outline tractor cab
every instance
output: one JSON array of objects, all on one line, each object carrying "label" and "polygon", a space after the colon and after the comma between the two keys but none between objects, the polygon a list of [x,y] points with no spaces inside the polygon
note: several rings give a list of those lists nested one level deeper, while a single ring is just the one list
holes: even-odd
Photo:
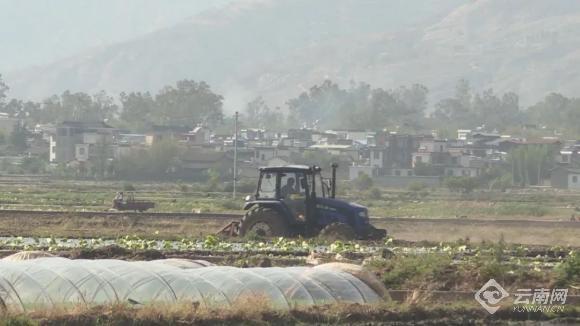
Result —
[{"label": "tractor cab", "polygon": [[336,179],[336,171],[337,165],[333,164],[332,179],[328,180],[322,177],[321,168],[317,166],[291,165],[287,166],[265,167],[259,169],[260,174],[257,188],[255,194],[246,198],[245,210],[247,211],[243,219],[236,226],[236,233],[242,236],[253,233],[262,236],[314,236],[318,235],[349,239],[383,238],[387,231],[375,229],[369,222],[367,207],[335,199]]},{"label": "tractor cab", "polygon": [[296,222],[306,222],[307,217],[311,217],[316,199],[320,197],[324,198],[328,195],[325,190],[325,185],[321,177],[319,168],[303,166],[288,166],[286,167],[269,167],[260,169],[260,178],[254,200],[247,201],[247,205],[252,203],[256,204],[262,201],[274,200],[279,202],[288,208],[288,212]]}]

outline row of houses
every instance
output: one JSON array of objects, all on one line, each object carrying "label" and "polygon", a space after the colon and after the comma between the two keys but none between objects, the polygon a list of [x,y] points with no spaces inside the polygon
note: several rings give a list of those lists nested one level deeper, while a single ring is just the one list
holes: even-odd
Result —
[{"label": "row of houses", "polygon": [[303,163],[308,157],[317,158],[320,153],[331,157],[340,163],[339,177],[346,179],[356,179],[361,172],[381,180],[391,180],[397,184],[420,179],[429,184],[429,178],[434,179],[450,176],[478,177],[487,169],[496,165],[506,164],[507,153],[520,146],[539,145],[551,145],[557,148],[557,165],[552,174],[553,187],[580,189],[580,141],[563,142],[551,137],[529,140],[476,130],[458,130],[456,139],[442,139],[433,134],[413,135],[384,131],[291,129],[284,132],[278,132],[256,129],[242,129],[237,139],[231,133],[219,134],[204,126],[152,126],[147,133],[137,134],[117,129],[103,122],[66,121],[53,127],[42,128],[42,133],[46,135],[50,162],[57,164],[88,164],[98,159],[114,160],[167,140],[180,144],[184,150],[180,158],[180,166],[188,173],[197,173],[233,160],[233,149],[236,142],[238,146],[238,160],[240,174],[255,175],[255,168],[261,166]]}]

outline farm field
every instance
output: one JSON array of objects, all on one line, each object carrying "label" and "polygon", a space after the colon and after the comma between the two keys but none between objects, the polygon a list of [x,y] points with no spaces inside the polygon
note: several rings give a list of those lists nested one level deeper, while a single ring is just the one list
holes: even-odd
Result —
[{"label": "farm field", "polygon": [[[202,184],[168,183],[140,183],[80,181],[58,181],[49,179],[0,177],[0,209],[58,211],[109,211],[115,192],[134,188],[137,198],[151,200],[157,204],[153,211],[162,212],[241,212],[244,197],[252,191],[242,192],[236,200],[231,200],[231,192],[216,192]],[[507,193],[497,192],[478,192],[470,194],[461,194],[451,193],[443,189],[428,189],[420,191],[382,189],[374,188],[369,191],[349,191],[339,185],[339,197],[362,204],[368,207],[371,216],[384,217],[446,218],[501,219],[534,219],[568,221],[571,216],[578,213],[576,207],[580,205],[580,193],[555,191],[550,189],[538,189]]]},{"label": "farm field", "polygon": [[[238,200],[232,200],[229,193],[207,191],[204,184],[163,183],[138,183],[75,181],[57,181],[46,179],[0,177],[4,185],[0,190],[0,218],[0,236],[116,238],[129,234],[145,237],[155,234],[162,239],[171,239],[199,237],[214,233],[233,218],[218,218],[212,219],[183,216],[176,217],[173,213],[214,213],[243,214],[242,209],[244,193],[240,194]],[[580,247],[576,224],[569,219],[577,214],[576,204],[580,201],[580,194],[541,190],[513,193],[500,193],[482,192],[470,194],[456,194],[441,190],[426,190],[419,192],[400,190],[381,189],[369,192],[346,192],[339,196],[367,206],[376,226],[387,229],[392,238],[409,241],[454,241],[460,239],[469,239],[474,242],[487,241],[498,241],[502,235],[506,242],[513,243]],[[117,191],[122,191],[128,187],[135,188],[137,198],[151,200],[156,203],[156,208],[143,214],[102,215],[110,210],[112,198]],[[549,223],[530,223],[527,221],[555,221],[553,225]],[[46,214],[26,214],[26,211],[40,211]],[[24,211],[17,214],[5,211],[17,210]],[[510,220],[505,223],[493,222],[497,220]],[[101,212],[95,214],[76,212]]]},{"label": "farm field", "polygon": [[[204,306],[192,310],[184,305],[155,305],[139,307],[123,304],[83,307],[47,311],[39,310],[25,314],[12,312],[4,317],[22,324],[35,324],[39,319],[56,324],[80,325],[105,323],[109,321],[137,320],[138,324],[163,323],[180,320],[180,324],[215,323],[237,324],[241,322],[254,323],[265,318],[273,318],[283,324],[304,323],[372,323],[421,322],[426,325],[435,324],[461,325],[466,323],[497,324],[512,323],[526,319],[574,323],[579,321],[580,294],[574,287],[580,280],[576,271],[580,264],[580,254],[562,248],[530,247],[510,245],[502,242],[483,245],[475,245],[461,242],[427,245],[410,244],[389,240],[383,243],[325,243],[314,240],[277,239],[271,240],[247,240],[240,242],[224,241],[212,236],[197,241],[185,240],[170,243],[127,236],[110,244],[94,238],[83,243],[63,239],[42,239],[32,245],[17,241],[3,241],[0,259],[24,248],[48,250],[53,255],[76,259],[97,259],[152,260],[173,258],[206,260],[218,265],[245,267],[296,266],[310,266],[334,261],[362,265],[382,282],[389,291],[385,303],[376,305],[328,305],[312,307],[297,307],[290,310],[280,310],[259,299],[246,301],[229,309],[218,309]],[[557,313],[518,313],[505,308],[492,317],[482,310],[473,299],[474,292],[490,278],[496,279],[509,291],[522,288],[543,288],[570,287],[566,309]]]},{"label": "farm field", "polygon": [[[219,310],[209,307],[192,310],[180,305],[134,307],[125,303],[26,313],[5,312],[4,319],[14,324],[37,324],[39,320],[49,324],[87,325],[131,320],[138,324],[174,323],[185,324],[253,324],[268,317],[280,324],[311,323],[360,323],[393,324],[420,321],[424,324],[501,324],[525,319],[579,322],[580,293],[577,289],[580,283],[579,222],[570,220],[577,212],[576,203],[580,198],[577,194],[538,190],[514,193],[489,193],[457,194],[435,189],[420,193],[414,191],[381,189],[377,191],[344,193],[339,196],[368,206],[374,226],[388,229],[389,237],[383,241],[325,242],[319,239],[220,238],[212,235],[226,223],[241,216],[244,193],[235,201],[225,192],[209,192],[202,184],[160,183],[152,184],[138,183],[35,180],[19,179],[4,183],[0,193],[0,258],[23,251],[43,251],[55,256],[73,259],[116,259],[130,261],[146,261],[162,259],[204,260],[220,266],[258,267],[314,266],[325,263],[338,262],[364,266],[389,290],[384,305],[330,305],[279,310],[264,303],[247,302],[231,309]],[[472,299],[476,290],[493,277],[509,291],[524,288],[569,288],[567,308],[559,313],[519,313],[506,309],[491,317]],[[111,200],[115,193],[134,186],[137,198],[152,200],[157,204],[156,209],[143,213],[121,213],[110,210]]]},{"label": "farm field", "polygon": [[[1,211],[0,216],[0,237],[47,237],[76,238],[96,238],[115,239],[129,234],[147,238],[153,236],[160,239],[200,238],[217,232],[229,221],[239,219],[241,215],[231,214],[208,216],[204,214],[122,213],[111,213],[101,214],[74,212],[61,213],[51,212],[19,212]],[[503,237],[507,243],[535,245],[580,247],[580,240],[577,236],[580,226],[580,222],[521,222],[517,220],[494,222],[490,220],[438,219],[388,218],[379,218],[371,220],[375,226],[387,229],[391,237],[400,240],[418,242],[422,241],[437,242],[450,242],[462,239],[467,239],[475,243],[486,241],[496,242]]]}]

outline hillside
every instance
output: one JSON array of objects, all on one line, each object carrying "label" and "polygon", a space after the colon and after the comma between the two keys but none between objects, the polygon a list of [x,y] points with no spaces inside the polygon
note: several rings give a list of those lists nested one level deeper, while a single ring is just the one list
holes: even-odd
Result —
[{"label": "hillside", "polygon": [[579,59],[580,35],[575,32],[580,22],[580,2],[572,0],[545,1],[541,0],[481,0],[467,2],[458,0],[416,1],[410,6],[407,1],[347,0],[339,2],[332,0],[240,0],[222,9],[204,13],[173,27],[155,32],[134,40],[91,51],[53,64],[8,74],[6,78],[12,89],[11,95],[37,99],[67,89],[93,92],[102,89],[115,93],[130,90],[154,90],[182,78],[205,80],[225,96],[227,109],[239,108],[258,94],[274,104],[283,104],[284,100],[329,77],[346,86],[352,81],[366,81],[383,88],[419,82],[431,88],[432,102],[453,92],[453,86],[459,78],[468,78],[476,88],[494,88],[501,92],[511,90],[520,93],[525,104],[538,100],[547,92],[556,91],[579,96],[580,80],[575,70]]},{"label": "hillside", "polygon": [[10,70],[20,69],[33,65],[48,64],[56,60],[67,57],[89,48],[106,46],[114,42],[121,42],[164,28],[172,26],[186,18],[193,16],[208,9],[222,6],[231,0],[173,0],[169,1],[159,0],[57,0],[36,0],[32,1],[10,0],[0,0],[0,59],[0,72],[4,73]]}]

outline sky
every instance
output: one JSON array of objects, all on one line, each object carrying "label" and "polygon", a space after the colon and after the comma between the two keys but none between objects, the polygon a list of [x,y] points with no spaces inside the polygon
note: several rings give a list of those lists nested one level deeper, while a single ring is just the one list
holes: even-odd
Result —
[{"label": "sky", "polygon": [[233,0],[0,0],[0,73],[17,70],[31,66],[45,64],[74,55],[84,50],[107,45],[131,39],[165,27],[169,27],[203,11],[225,5]]}]

